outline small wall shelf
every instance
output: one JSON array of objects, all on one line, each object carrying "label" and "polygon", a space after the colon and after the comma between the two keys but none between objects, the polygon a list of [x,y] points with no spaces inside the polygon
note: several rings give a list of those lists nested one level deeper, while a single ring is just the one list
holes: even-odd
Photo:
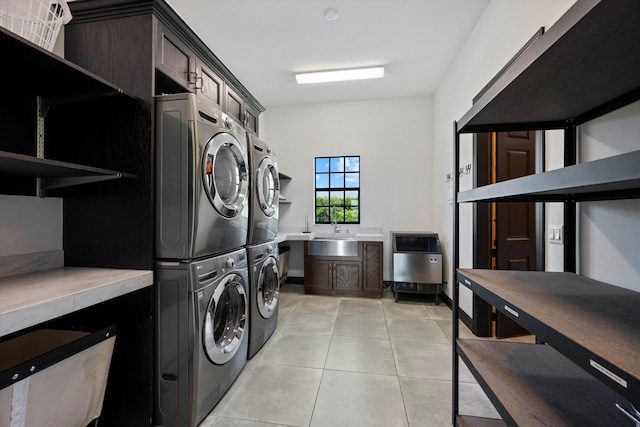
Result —
[{"label": "small wall shelf", "polygon": [[279,204],[282,205],[288,205],[292,203],[292,202],[287,199],[282,193],[282,186],[285,182],[288,183],[292,178],[289,176],[280,172],[278,173],[281,186],[280,190],[281,190],[279,197]]}]

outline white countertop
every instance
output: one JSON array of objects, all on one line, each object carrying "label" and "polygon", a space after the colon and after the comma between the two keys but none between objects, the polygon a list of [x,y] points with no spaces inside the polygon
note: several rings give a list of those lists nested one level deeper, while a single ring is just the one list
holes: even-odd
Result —
[{"label": "white countertop", "polygon": [[153,285],[153,272],[146,270],[137,270],[71,267],[64,267],[45,271],[8,277],[0,279],[0,337],[117,297]]},{"label": "white countertop", "polygon": [[367,241],[380,242],[384,241],[384,235],[377,229],[368,229],[343,231],[339,233],[334,233],[330,232],[313,230],[308,233],[294,229],[283,229],[278,231],[276,239],[277,242],[290,241],[301,241],[310,240],[318,238],[354,238],[359,241]]}]

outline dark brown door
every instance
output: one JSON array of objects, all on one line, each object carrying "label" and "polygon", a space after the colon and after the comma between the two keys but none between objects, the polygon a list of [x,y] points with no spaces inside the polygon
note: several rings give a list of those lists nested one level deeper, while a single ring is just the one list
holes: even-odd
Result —
[{"label": "dark brown door", "polygon": [[[495,210],[495,267],[500,270],[536,270],[536,246],[535,203],[496,203]],[[499,182],[535,173],[535,132],[529,131],[496,133],[496,154],[495,181]],[[496,323],[496,337],[501,338],[529,333],[497,310]]]},{"label": "dark brown door", "polygon": [[[474,254],[474,268],[497,269],[536,270],[536,254],[535,203],[477,203],[475,207]],[[483,133],[476,135],[476,186],[481,186],[530,174],[535,173],[535,132],[523,132]],[[521,335],[529,333],[474,294],[472,326],[473,333],[479,336],[491,336],[504,337]],[[497,318],[494,325],[492,318]]]}]

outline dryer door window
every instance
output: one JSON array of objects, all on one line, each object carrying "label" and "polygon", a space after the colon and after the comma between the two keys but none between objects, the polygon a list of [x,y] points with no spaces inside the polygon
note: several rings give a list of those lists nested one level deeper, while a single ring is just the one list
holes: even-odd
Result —
[{"label": "dryer door window", "polygon": [[223,364],[227,362],[235,355],[244,339],[248,305],[242,277],[236,274],[229,274],[217,285],[207,307],[203,330],[203,342],[207,356],[214,364]]},{"label": "dryer door window", "polygon": [[213,137],[207,144],[203,160],[203,182],[209,200],[220,214],[228,218],[236,217],[244,210],[248,191],[248,178],[246,157],[239,142],[228,133],[220,133]]},{"label": "dryer door window", "polygon": [[258,309],[263,318],[268,319],[273,315],[277,307],[279,295],[279,275],[278,266],[275,257],[270,257],[263,263],[258,280],[256,301],[258,306]]},{"label": "dryer door window", "polygon": [[258,169],[256,178],[257,196],[260,207],[267,217],[271,217],[275,215],[278,207],[279,191],[279,184],[278,173],[272,159],[268,158],[264,158],[261,162]]}]

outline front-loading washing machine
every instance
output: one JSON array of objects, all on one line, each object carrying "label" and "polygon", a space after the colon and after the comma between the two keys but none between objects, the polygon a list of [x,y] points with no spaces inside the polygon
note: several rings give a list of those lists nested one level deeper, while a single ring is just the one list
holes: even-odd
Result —
[{"label": "front-loading washing machine", "polygon": [[279,276],[278,245],[276,241],[246,247],[249,261],[250,301],[250,316],[251,322],[249,332],[248,358],[253,357],[271,337],[277,326],[279,302]]},{"label": "front-loading washing machine", "polygon": [[156,356],[156,397],[155,424],[164,427],[195,427],[204,419],[231,386],[242,370],[247,360],[250,292],[248,278],[246,249],[242,249],[197,261],[159,261],[156,266],[157,305]]},{"label": "front-loading washing machine", "polygon": [[156,118],[156,259],[195,259],[240,248],[247,244],[249,207],[249,177],[246,132],[239,123],[224,113],[208,99],[191,93],[158,96],[155,98]]},{"label": "front-loading washing machine", "polygon": [[251,175],[251,193],[249,233],[247,245],[251,245],[274,240],[277,234],[279,212],[278,208],[280,189],[279,177],[277,167],[277,158],[275,152],[263,141],[251,134],[247,134],[249,159]]}]

